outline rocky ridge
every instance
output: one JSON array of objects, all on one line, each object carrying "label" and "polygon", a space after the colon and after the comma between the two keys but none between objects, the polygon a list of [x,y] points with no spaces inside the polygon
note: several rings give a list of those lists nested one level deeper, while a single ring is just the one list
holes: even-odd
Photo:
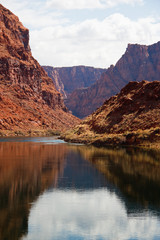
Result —
[{"label": "rocky ridge", "polygon": [[93,84],[89,87],[84,89],[80,89],[73,91],[71,95],[67,98],[66,103],[67,107],[78,117],[83,118],[90,114],[103,104],[105,100],[114,95],[118,93],[125,85],[131,81],[139,81],[146,80],[151,82],[155,80],[160,80],[160,42],[154,44],[149,46],[136,44],[129,44],[124,55],[120,59],[115,66],[111,65],[101,76],[100,79]]},{"label": "rocky ridge", "polygon": [[151,82],[145,81],[140,82],[131,82],[126,85],[118,94],[105,101],[103,105],[92,114],[85,119],[80,125],[76,127],[65,135],[65,139],[71,141],[102,144],[140,144],[144,142],[160,142],[160,81],[155,81]]},{"label": "rocky ridge", "polygon": [[0,4],[0,81],[0,106],[1,110],[0,115],[0,130],[12,130],[10,131],[19,130],[42,129],[64,130],[79,122],[76,118],[69,114],[67,109],[64,104],[61,94],[56,90],[52,80],[46,73],[36,60],[33,58],[29,44],[29,30],[24,27],[17,17],[11,12]]}]

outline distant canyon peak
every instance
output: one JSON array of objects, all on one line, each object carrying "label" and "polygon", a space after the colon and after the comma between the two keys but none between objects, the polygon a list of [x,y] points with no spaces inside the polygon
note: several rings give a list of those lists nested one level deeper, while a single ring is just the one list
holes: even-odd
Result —
[{"label": "distant canyon peak", "polygon": [[100,78],[102,73],[106,71],[106,69],[96,68],[87,66],[83,66],[63,67],[58,67],[46,66],[42,66],[47,73],[49,77],[51,77],[55,85],[57,90],[63,94],[64,98],[66,98],[76,89],[82,88],[86,88],[90,86],[94,83]]},{"label": "distant canyon peak", "polygon": [[[100,70],[92,82],[90,79],[91,86],[79,86],[79,80],[77,80],[77,84],[72,82],[72,74],[71,76],[72,69],[66,74],[63,70],[63,68],[58,68],[58,71],[62,73],[58,75],[60,80],[65,87],[68,86],[67,91],[68,95],[65,101],[66,106],[71,110],[74,115],[80,118],[84,118],[90,114],[103,104],[104,101],[110,97],[118,93],[125,85],[131,81],[139,81],[146,80],[151,82],[155,80],[160,80],[160,42],[154,44],[149,46],[136,44],[129,44],[124,54],[116,64],[115,66],[111,65],[108,69],[104,70]],[[87,79],[88,70],[85,76]]]}]

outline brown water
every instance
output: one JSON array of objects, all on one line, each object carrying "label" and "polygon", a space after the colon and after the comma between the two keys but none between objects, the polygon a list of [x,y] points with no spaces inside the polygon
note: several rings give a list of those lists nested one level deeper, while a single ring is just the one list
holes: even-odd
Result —
[{"label": "brown water", "polygon": [[66,144],[59,140],[54,138],[12,138],[12,139],[0,139],[0,240],[72,240],[74,239],[79,240],[83,239],[90,240],[136,240],[147,239],[160,240],[160,153],[156,152],[130,148],[126,149],[88,147],[81,145]]}]

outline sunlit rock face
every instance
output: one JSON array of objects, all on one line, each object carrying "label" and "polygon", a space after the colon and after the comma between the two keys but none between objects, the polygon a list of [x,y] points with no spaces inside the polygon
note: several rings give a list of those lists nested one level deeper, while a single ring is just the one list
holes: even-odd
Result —
[{"label": "sunlit rock face", "polygon": [[82,143],[90,143],[101,146],[106,144],[125,145],[134,145],[152,143],[159,143],[160,139],[160,81],[155,81],[151,82],[147,81],[143,81],[139,82],[134,81],[127,84],[120,92],[120,93],[112,97],[105,101],[103,105],[90,115],[80,124],[64,135],[66,141],[74,141]]},{"label": "sunlit rock face", "polygon": [[86,121],[96,133],[122,133],[126,131],[135,131],[139,129],[142,130],[160,127],[160,81],[149,82],[147,81],[143,81],[141,82],[131,82],[126,85],[120,92],[120,93],[110,98],[109,100],[105,101],[103,105],[89,117]]},{"label": "sunlit rock face", "polygon": [[154,44],[149,46],[134,44],[129,44],[124,55],[120,59],[115,66],[111,65],[101,76],[100,79],[93,84],[89,87],[85,89],[79,89],[74,91],[68,98],[66,103],[69,109],[78,117],[83,118],[90,114],[103,104],[105,100],[114,95],[118,93],[125,85],[131,81],[140,81],[145,80],[149,81],[160,80],[160,42]]},{"label": "sunlit rock face", "polygon": [[[7,9],[0,5],[0,28],[1,32],[0,37],[0,106],[1,110],[0,117],[0,129],[4,130],[31,129],[41,128],[42,129],[50,128],[55,129],[62,129],[73,125],[77,120],[68,113],[63,101],[60,93],[56,90],[52,80],[48,77],[46,73],[36,60],[33,58],[29,44],[29,31],[26,29],[15,15]],[[61,116],[61,121],[59,120],[59,116]]]}]

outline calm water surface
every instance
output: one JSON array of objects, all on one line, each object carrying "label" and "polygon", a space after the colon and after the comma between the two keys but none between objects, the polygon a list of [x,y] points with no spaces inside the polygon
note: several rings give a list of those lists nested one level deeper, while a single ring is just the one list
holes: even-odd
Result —
[{"label": "calm water surface", "polygon": [[156,152],[130,148],[125,149],[109,148],[107,149],[67,144],[62,141],[52,137],[53,138],[6,138],[0,139],[0,240],[96,240],[160,240],[160,153]]}]

